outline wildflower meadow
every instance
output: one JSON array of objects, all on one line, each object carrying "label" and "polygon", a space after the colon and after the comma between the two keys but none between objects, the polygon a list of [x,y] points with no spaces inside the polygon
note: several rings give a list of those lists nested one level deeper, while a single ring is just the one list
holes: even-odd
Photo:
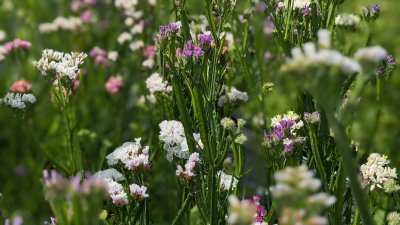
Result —
[{"label": "wildflower meadow", "polygon": [[400,167],[400,71],[396,68],[400,54],[400,2],[384,0],[83,0],[0,0],[0,225],[239,225],[400,225],[400,181],[396,170]]}]

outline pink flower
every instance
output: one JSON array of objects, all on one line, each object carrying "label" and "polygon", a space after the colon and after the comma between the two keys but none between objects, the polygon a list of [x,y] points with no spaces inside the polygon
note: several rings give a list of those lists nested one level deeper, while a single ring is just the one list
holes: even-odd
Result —
[{"label": "pink flower", "polygon": [[151,45],[147,46],[147,47],[143,49],[143,56],[147,58],[154,58],[156,54],[156,50],[155,46]]},{"label": "pink flower", "polygon": [[111,76],[106,83],[105,86],[106,91],[112,94],[119,92],[119,89],[124,86],[124,81],[123,83],[122,77],[118,76]]},{"label": "pink flower", "polygon": [[13,41],[10,41],[4,44],[3,46],[5,50],[9,53],[14,50],[19,48],[26,49],[30,47],[31,45],[31,43],[30,42],[18,39],[14,39]]},{"label": "pink flower", "polygon": [[15,92],[24,93],[30,90],[31,90],[32,86],[30,83],[24,80],[17,80],[19,81],[15,81],[12,85],[10,89],[11,91]]},{"label": "pink flower", "polygon": [[81,15],[81,19],[83,23],[89,23],[91,18],[91,12],[87,10],[88,11],[83,12]]}]

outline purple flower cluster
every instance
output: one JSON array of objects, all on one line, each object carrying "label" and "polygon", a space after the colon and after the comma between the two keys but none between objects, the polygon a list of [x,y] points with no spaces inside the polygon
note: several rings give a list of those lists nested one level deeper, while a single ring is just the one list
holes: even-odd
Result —
[{"label": "purple flower cluster", "polygon": [[312,14],[312,9],[308,3],[302,10],[303,17],[304,16],[311,16]]},{"label": "purple flower cluster", "polygon": [[165,26],[160,26],[159,30],[158,39],[165,39],[169,37],[170,35],[179,33],[181,29],[181,23],[179,22],[174,22],[176,23],[171,23]]},{"label": "purple flower cluster", "polygon": [[368,6],[364,9],[363,10],[363,17],[367,19],[368,20],[373,20],[377,18],[378,18],[380,10],[380,5],[378,4],[374,4],[376,5]]},{"label": "purple flower cluster", "polygon": [[297,131],[303,127],[304,123],[303,122],[298,115],[290,111],[289,110],[288,114],[283,115],[283,117],[279,115],[273,118],[272,119],[271,131],[264,131],[264,139],[266,144],[270,147],[281,145],[286,153],[290,153],[294,148],[296,144],[302,144],[306,139],[306,137],[298,136]]},{"label": "purple flower cluster", "polygon": [[199,155],[199,153],[195,152],[190,155],[184,167],[186,168],[184,170],[179,164],[176,171],[176,175],[180,177],[185,180],[190,180],[194,177],[196,176],[195,169],[201,162]]},{"label": "purple flower cluster", "polygon": [[204,48],[207,48],[211,46],[211,44],[214,40],[213,36],[211,34],[201,33],[203,34],[199,34],[197,38],[198,39],[197,42],[198,40],[198,45]]},{"label": "purple flower cluster", "polygon": [[386,58],[387,65],[388,64],[392,66],[395,66],[396,64],[396,60],[393,55],[388,55]]},{"label": "purple flower cluster", "polygon": [[255,204],[256,208],[256,214],[254,218],[254,222],[259,223],[260,223],[264,222],[264,218],[267,214],[267,211],[263,205],[262,206],[260,202],[261,198],[258,196],[253,196],[253,203]]},{"label": "purple flower cluster", "polygon": [[372,6],[367,6],[367,9],[368,13],[373,14],[371,15],[378,14],[380,10],[380,5],[378,4],[376,4]]},{"label": "purple flower cluster", "polygon": [[204,54],[204,52],[201,47],[198,46],[193,43],[193,41],[189,40],[184,45],[183,51],[179,48],[178,47],[177,52],[176,51],[177,57],[182,56],[187,59],[191,58],[193,56],[197,58],[199,58],[203,56]]}]

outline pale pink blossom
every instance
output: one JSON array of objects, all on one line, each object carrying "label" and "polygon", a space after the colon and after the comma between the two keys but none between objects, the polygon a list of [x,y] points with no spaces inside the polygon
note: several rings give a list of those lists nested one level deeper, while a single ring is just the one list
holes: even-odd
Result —
[{"label": "pale pink blossom", "polygon": [[16,81],[11,85],[10,90],[14,92],[24,93],[30,90],[31,90],[32,86],[30,83],[24,80],[19,80],[17,81]]},{"label": "pale pink blossom", "polygon": [[112,94],[118,93],[120,88],[124,86],[124,83],[121,76],[111,76],[108,80],[105,85],[106,91]]}]

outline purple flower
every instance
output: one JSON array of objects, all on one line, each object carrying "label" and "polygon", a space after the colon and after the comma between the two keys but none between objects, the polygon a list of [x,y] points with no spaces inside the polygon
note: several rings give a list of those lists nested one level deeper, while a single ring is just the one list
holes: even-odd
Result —
[{"label": "purple flower", "polygon": [[285,153],[286,151],[287,153],[292,151],[294,147],[294,143],[293,141],[289,139],[285,139],[283,142],[284,149]]},{"label": "purple flower", "polygon": [[174,22],[176,23],[171,23],[167,26],[168,32],[175,33],[177,33],[179,30],[180,32],[181,26],[180,22]]},{"label": "purple flower", "polygon": [[306,5],[302,10],[303,17],[304,16],[310,16],[312,14],[312,10],[310,6],[308,5]]},{"label": "purple flower", "polygon": [[275,127],[273,131],[273,137],[279,140],[283,138],[284,134],[284,133],[281,127]]},{"label": "purple flower", "polygon": [[386,58],[387,63],[393,66],[396,65],[396,60],[393,55],[388,55]]},{"label": "purple flower", "polygon": [[282,120],[281,119],[280,124],[282,127],[284,129],[292,127],[295,123],[294,121],[290,120]]},{"label": "purple flower", "polygon": [[296,27],[293,31],[294,35],[298,35],[298,29]]},{"label": "purple flower", "polygon": [[199,34],[198,37],[198,41],[199,45],[204,46],[209,46],[212,42],[213,40],[214,42],[214,38],[210,34],[206,34],[202,33],[204,34]]},{"label": "purple flower", "polygon": [[380,5],[378,4],[376,4],[372,6],[368,6],[367,9],[369,13],[374,14],[378,14],[380,10]]},{"label": "purple flower", "polygon": [[193,50],[193,52],[196,57],[200,57],[204,55],[204,51],[199,47],[195,46]]}]

